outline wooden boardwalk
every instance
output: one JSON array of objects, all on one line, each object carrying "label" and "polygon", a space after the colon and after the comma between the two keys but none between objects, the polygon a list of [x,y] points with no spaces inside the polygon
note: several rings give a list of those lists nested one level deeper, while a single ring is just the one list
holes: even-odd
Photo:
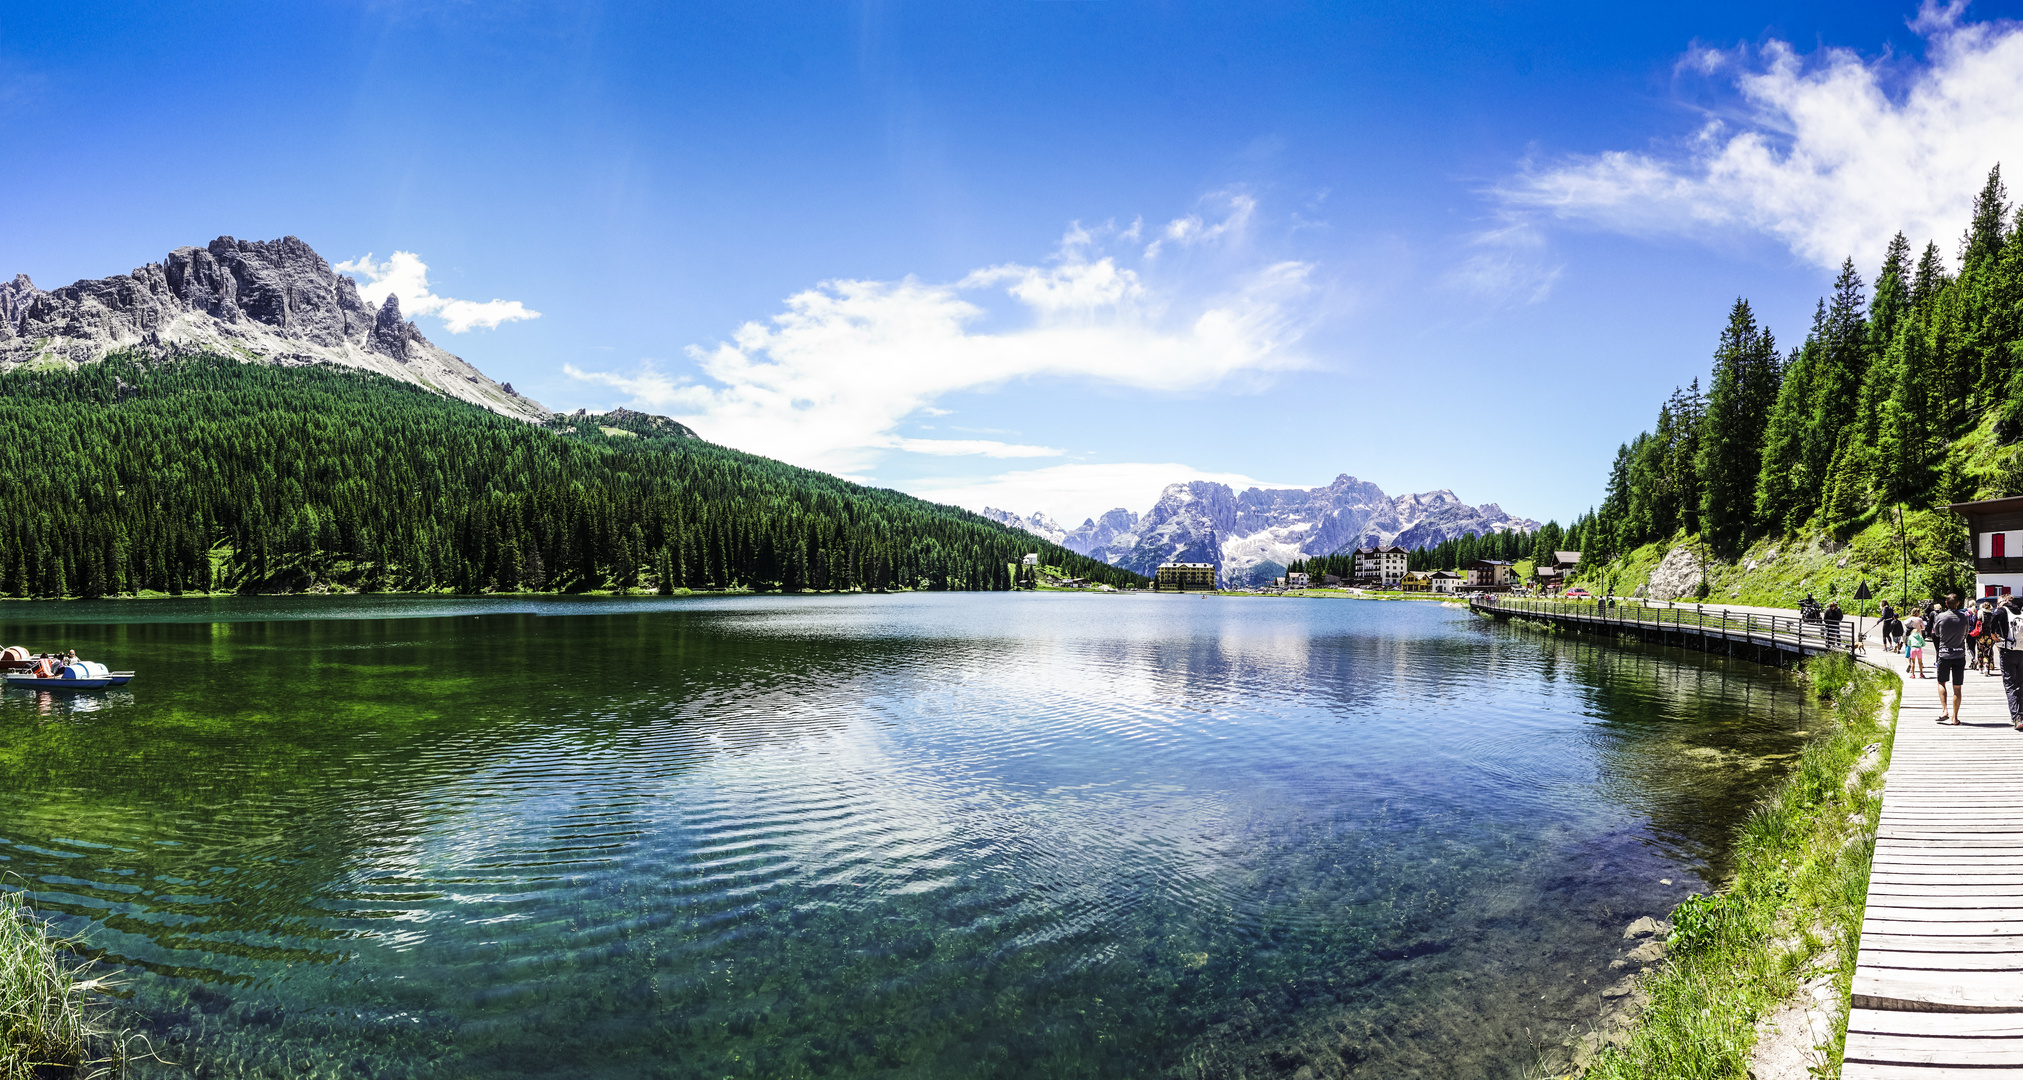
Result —
[{"label": "wooden boardwalk", "polygon": [[2011,726],[1999,679],[1968,672],[1959,727],[1938,726],[1935,681],[1906,679],[1877,834],[1843,1060],[1842,1080],[1913,1080],[2023,1078],[2023,735]]}]

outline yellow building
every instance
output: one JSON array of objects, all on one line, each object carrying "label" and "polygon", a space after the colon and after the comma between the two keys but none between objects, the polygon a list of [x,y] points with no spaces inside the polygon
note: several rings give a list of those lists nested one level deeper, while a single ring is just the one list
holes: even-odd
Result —
[{"label": "yellow building", "polygon": [[1213,563],[1174,563],[1161,563],[1156,569],[1153,587],[1154,591],[1216,591],[1216,573]]}]

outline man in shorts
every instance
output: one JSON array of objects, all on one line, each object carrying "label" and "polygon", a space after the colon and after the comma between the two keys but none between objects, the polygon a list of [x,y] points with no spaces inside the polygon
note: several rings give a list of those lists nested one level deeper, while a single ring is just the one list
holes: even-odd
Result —
[{"label": "man in shorts", "polygon": [[[1973,620],[1959,611],[1960,600],[1957,594],[1948,594],[1938,615],[1932,619],[1931,641],[1937,652],[1936,674],[1941,710],[1937,723],[1959,725],[1958,713],[1961,701],[1961,692],[1967,660],[1968,632]],[[1950,678],[1953,688],[1949,713],[1947,701],[1947,683]]]}]

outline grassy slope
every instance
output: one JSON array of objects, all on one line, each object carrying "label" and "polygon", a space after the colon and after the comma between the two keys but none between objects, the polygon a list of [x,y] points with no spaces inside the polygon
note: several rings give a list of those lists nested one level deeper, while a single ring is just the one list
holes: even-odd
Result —
[{"label": "grassy slope", "polygon": [[[1894,710],[1883,708],[1885,694],[1901,686],[1894,675],[1835,655],[1808,661],[1806,679],[1829,701],[1828,716],[1807,744],[1794,771],[1747,818],[1737,838],[1737,873],[1719,895],[1692,898],[1675,913],[1670,958],[1644,985],[1650,1003],[1619,1045],[1603,1049],[1582,1074],[1590,1080],[1737,1080],[1746,1077],[1756,1024],[1796,990],[1803,972],[1827,968],[1844,1002],[1851,986],[1880,800],[1878,788],[1887,765]],[[1866,746],[1879,745],[1880,765],[1847,783]],[[1844,1013],[1836,1039],[1845,1038]]]}]

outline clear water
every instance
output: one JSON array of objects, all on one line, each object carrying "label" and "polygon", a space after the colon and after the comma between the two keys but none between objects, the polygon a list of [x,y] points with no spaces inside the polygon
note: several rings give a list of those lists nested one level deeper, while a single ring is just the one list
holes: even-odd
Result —
[{"label": "clear water", "polygon": [[882,597],[467,602],[391,598],[7,604],[4,643],[70,649],[141,674],[128,690],[66,697],[11,690],[0,696],[0,881],[125,969],[127,1004],[163,1059],[141,1075],[377,1077],[1018,1077],[1523,1076],[1560,1057],[1562,1040],[1594,1017],[1626,922],[1667,908],[1723,872],[1724,841],[1745,806],[1799,747],[1806,704],[1785,675],[1750,664],[1504,628],[1434,604],[1169,597],[918,595]]}]

